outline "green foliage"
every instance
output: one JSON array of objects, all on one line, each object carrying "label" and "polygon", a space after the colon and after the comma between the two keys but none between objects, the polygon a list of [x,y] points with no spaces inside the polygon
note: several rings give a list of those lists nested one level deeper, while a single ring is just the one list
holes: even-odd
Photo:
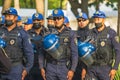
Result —
[{"label": "green foliage", "polygon": [[118,69],[115,76],[114,80],[120,80],[120,65],[119,63]]},{"label": "green foliage", "polygon": [[[35,0],[19,0],[20,2],[20,7],[23,8],[35,8]],[[61,2],[64,0],[48,0],[48,8],[51,9],[60,8],[62,6],[59,4],[63,4]],[[2,6],[4,0],[0,0],[0,6]],[[13,7],[14,5],[14,1],[12,0],[12,2],[11,6]]]}]

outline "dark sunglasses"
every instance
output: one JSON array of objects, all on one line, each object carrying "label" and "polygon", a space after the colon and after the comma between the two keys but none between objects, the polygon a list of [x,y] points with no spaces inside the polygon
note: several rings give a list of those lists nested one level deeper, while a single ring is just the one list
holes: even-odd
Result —
[{"label": "dark sunglasses", "polygon": [[77,19],[78,22],[82,22],[86,21],[86,19]]},{"label": "dark sunglasses", "polygon": [[64,17],[54,17],[53,20],[59,20],[63,18]]}]

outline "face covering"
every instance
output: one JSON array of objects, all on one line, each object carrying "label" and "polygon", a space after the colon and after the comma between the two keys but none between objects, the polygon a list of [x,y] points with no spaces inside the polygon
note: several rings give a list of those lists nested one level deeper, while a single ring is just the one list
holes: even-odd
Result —
[{"label": "face covering", "polygon": [[12,20],[5,20],[5,25],[8,27],[13,25],[14,23],[13,24]]},{"label": "face covering", "polygon": [[98,28],[102,27],[103,24],[101,23],[95,23],[95,26],[98,30]]},{"label": "face covering", "polygon": [[33,27],[34,29],[38,29],[41,28],[41,24],[39,23],[33,23]]},{"label": "face covering", "polygon": [[54,26],[55,25],[49,24],[48,23],[48,28],[53,28]]}]

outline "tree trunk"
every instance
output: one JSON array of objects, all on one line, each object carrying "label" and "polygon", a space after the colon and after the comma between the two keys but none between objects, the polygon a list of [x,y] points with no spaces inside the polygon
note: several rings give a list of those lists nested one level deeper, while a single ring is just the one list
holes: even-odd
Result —
[{"label": "tree trunk", "polygon": [[14,0],[14,8],[18,9],[17,10],[18,12],[20,8],[19,1],[19,0]]},{"label": "tree trunk", "polygon": [[12,6],[11,5],[12,0],[4,0],[3,8],[2,9],[2,13],[7,9]]},{"label": "tree trunk", "polygon": [[39,13],[44,14],[44,0],[35,0],[36,6],[36,11]]},{"label": "tree trunk", "polygon": [[118,0],[118,20],[117,33],[119,37],[120,35],[120,0]]},{"label": "tree trunk", "polygon": [[77,0],[69,0],[70,3],[72,7],[71,8],[72,11],[75,16],[78,15],[77,9],[80,8],[81,8],[81,6],[78,2]]},{"label": "tree trunk", "polygon": [[88,16],[88,0],[81,0],[82,4],[81,3],[81,8],[82,12],[85,12]]},{"label": "tree trunk", "polygon": [[96,0],[96,10],[99,10],[99,0]]}]

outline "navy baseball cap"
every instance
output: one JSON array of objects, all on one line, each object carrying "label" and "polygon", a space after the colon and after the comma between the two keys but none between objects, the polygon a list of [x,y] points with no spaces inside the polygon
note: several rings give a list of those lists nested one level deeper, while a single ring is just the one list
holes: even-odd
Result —
[{"label": "navy baseball cap", "polygon": [[88,19],[88,17],[86,13],[82,12],[77,15],[77,20],[79,18]]},{"label": "navy baseball cap", "polygon": [[33,24],[33,20],[31,18],[27,18],[25,22],[23,23],[26,24]]},{"label": "navy baseball cap", "polygon": [[106,18],[106,16],[104,12],[99,10],[97,11],[93,14],[92,18]]},{"label": "navy baseball cap", "polygon": [[47,19],[49,19],[53,20],[53,15],[52,14],[48,16]]},{"label": "navy baseball cap", "polygon": [[22,20],[20,15],[18,15],[18,17],[17,21],[21,21]]},{"label": "navy baseball cap", "polygon": [[40,13],[34,13],[32,16],[32,20],[43,20],[43,15]]},{"label": "navy baseball cap", "polygon": [[64,24],[69,23],[69,21],[68,17],[65,16],[64,19]]},{"label": "navy baseball cap", "polygon": [[54,18],[55,17],[64,17],[64,12],[60,9],[57,9],[53,10],[52,14]]},{"label": "navy baseball cap", "polygon": [[3,15],[10,14],[10,15],[14,15],[18,16],[18,13],[16,9],[11,7],[12,8],[9,8],[3,12]]}]

